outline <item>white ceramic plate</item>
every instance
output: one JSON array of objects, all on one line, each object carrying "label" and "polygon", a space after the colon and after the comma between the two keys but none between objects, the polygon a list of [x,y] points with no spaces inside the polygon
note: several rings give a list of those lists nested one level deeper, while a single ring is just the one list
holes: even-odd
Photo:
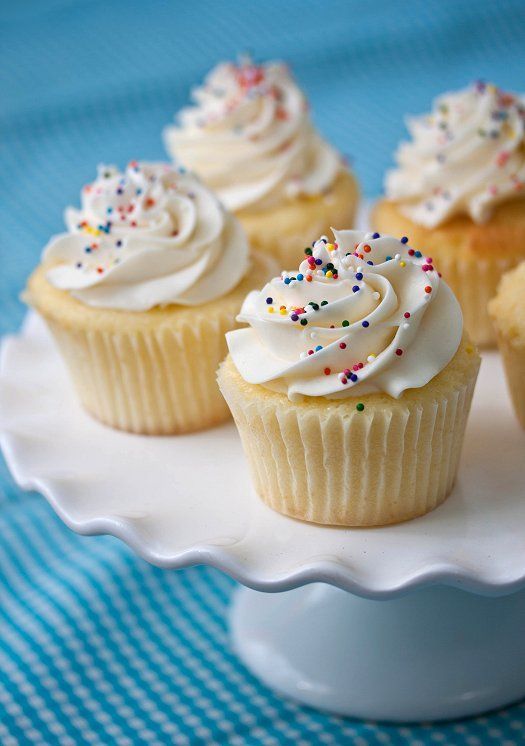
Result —
[{"label": "white ceramic plate", "polygon": [[403,524],[377,529],[342,529],[314,526],[287,518],[268,509],[253,492],[234,424],[187,436],[169,437],[144,437],[113,431],[90,418],[77,403],[60,360],[42,323],[31,314],[19,335],[3,341],[0,380],[0,424],[2,445],[10,469],[21,488],[41,491],[68,526],[83,534],[109,533],[119,537],[150,562],[169,568],[205,563],[218,567],[252,588],[269,591],[285,590],[313,581],[324,581],[364,596],[384,599],[412,587],[439,582],[493,595],[510,592],[525,585],[525,436],[515,421],[507,395],[502,368],[497,353],[485,354],[469,423],[458,483],[448,501],[429,515]]}]

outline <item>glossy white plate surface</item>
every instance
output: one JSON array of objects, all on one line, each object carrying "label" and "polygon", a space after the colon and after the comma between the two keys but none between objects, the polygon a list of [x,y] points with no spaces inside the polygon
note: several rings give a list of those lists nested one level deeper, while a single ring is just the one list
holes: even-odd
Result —
[{"label": "glossy white plate surface", "polygon": [[74,530],[85,534],[108,533],[119,537],[149,561],[168,569],[199,563],[214,565],[254,589],[272,591],[291,589],[306,582],[324,581],[364,596],[384,598],[423,584],[440,582],[487,594],[502,594],[525,586],[525,434],[519,429],[511,410],[499,357],[493,352],[484,356],[465,443],[459,480],[450,498],[432,514],[403,524],[377,529],[341,529],[315,526],[289,519],[268,509],[254,494],[234,424],[187,436],[167,437],[143,437],[111,430],[88,417],[77,403],[58,354],[41,322],[31,314],[20,334],[3,341],[0,386],[0,424],[2,443],[8,465],[20,487],[42,492],[63,520]]}]

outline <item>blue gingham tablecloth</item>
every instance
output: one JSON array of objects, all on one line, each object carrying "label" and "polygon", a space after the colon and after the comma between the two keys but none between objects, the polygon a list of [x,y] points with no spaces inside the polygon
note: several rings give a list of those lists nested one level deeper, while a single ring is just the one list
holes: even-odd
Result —
[{"label": "blue gingham tablecloth", "polygon": [[[80,186],[94,176],[96,163],[163,158],[160,130],[187,99],[188,89],[217,61],[248,50],[258,59],[278,57],[288,60],[311,97],[316,124],[352,161],[367,195],[378,193],[395,144],[402,135],[404,113],[425,111],[432,95],[483,77],[510,89],[524,90],[525,4],[522,0],[499,2],[340,1],[203,2],[114,0],[33,0],[11,3],[0,3],[1,90],[0,133],[0,267],[0,333],[16,331],[25,312],[17,297],[49,234],[60,230],[63,205],[77,203]],[[525,741],[525,705],[519,704],[503,711],[458,723],[401,727],[346,720],[321,714],[278,698],[244,670],[229,648],[226,619],[234,582],[208,567],[168,572],[149,566],[111,537],[82,538],[67,530],[39,496],[19,492],[4,466],[0,472],[0,743],[4,746],[23,744],[319,744],[517,744]]]}]

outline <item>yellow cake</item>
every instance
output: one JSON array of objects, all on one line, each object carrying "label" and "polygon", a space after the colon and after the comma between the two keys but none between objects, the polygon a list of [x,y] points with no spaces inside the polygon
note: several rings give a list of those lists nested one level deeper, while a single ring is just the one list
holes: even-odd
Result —
[{"label": "yellow cake", "polygon": [[378,203],[373,210],[372,223],[378,230],[408,236],[413,245],[422,247],[425,253],[430,256],[460,301],[463,313],[465,326],[472,338],[478,345],[489,346],[494,342],[494,333],[488,312],[488,303],[495,293],[502,274],[525,257],[525,198],[509,201],[496,207],[489,222],[485,224],[475,223],[468,215],[459,215],[431,230],[409,220],[395,203],[385,200]]},{"label": "yellow cake", "polygon": [[306,99],[286,66],[280,63],[256,65],[246,59],[237,64],[220,64],[209,73],[204,84],[193,92],[195,105],[182,110],[177,117],[177,124],[165,129],[166,148],[174,159],[196,172],[217,194],[225,206],[236,214],[247,232],[252,246],[275,257],[282,266],[295,267],[312,236],[326,234],[332,226],[353,225],[358,199],[357,183],[340,156],[315,130],[309,117]]},{"label": "yellow cake", "polygon": [[525,430],[525,261],[517,267],[503,276],[496,295],[489,304],[489,311],[495,327],[498,344],[502,356],[508,384],[513,404],[520,424]]},{"label": "yellow cake", "polygon": [[267,211],[240,210],[237,215],[247,233],[251,247],[275,258],[279,266],[290,267],[295,266],[305,247],[311,245],[311,236],[329,234],[332,226],[351,225],[354,219],[355,208],[358,198],[358,188],[354,177],[347,171],[342,171],[324,195],[303,196],[287,200],[272,210],[270,220]]},{"label": "yellow cake", "polygon": [[45,249],[42,262],[29,279],[24,299],[45,319],[64,358],[80,400],[87,411],[109,426],[137,433],[156,434],[182,433],[213,426],[230,416],[214,379],[217,366],[226,353],[224,333],[236,326],[235,318],[246,292],[265,281],[271,271],[267,259],[255,253],[250,259],[246,238],[237,221],[221,207],[214,196],[191,174],[181,174],[162,164],[131,163],[123,175],[111,167],[101,167],[98,179],[84,190],[81,210],[70,209],[65,213],[69,232],[53,238]]},{"label": "yellow cake", "polygon": [[372,222],[377,231],[409,236],[410,241],[431,257],[457,296],[463,311],[466,329],[477,344],[488,346],[495,342],[487,307],[502,274],[525,258],[525,108],[518,97],[501,91],[494,86],[478,83],[470,88],[438,98],[430,115],[409,120],[409,128],[412,140],[401,145],[397,153],[398,168],[388,173],[385,183],[386,199],[381,200],[373,211]]},{"label": "yellow cake", "polygon": [[318,241],[296,273],[284,273],[257,292],[249,293],[238,319],[250,326],[227,334],[230,354],[219,370],[218,383],[236,422],[258,494],[272,508],[288,516],[326,525],[373,526],[403,521],[424,514],[443,502],[454,485],[464,432],[480,362],[477,352],[464,334],[458,302],[435,270],[424,270],[425,259],[415,257],[413,249],[396,239],[354,231],[336,231],[333,244]]}]

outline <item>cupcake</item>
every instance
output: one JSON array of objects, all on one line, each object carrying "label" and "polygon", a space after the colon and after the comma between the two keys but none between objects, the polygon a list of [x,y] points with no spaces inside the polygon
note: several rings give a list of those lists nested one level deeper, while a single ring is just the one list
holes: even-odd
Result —
[{"label": "cupcake", "polygon": [[398,522],[424,514],[439,505],[449,493],[455,480],[464,432],[479,367],[479,357],[463,331],[461,310],[455,296],[421,252],[394,238],[351,230],[335,231],[333,244],[324,237],[315,243],[296,273],[285,272],[245,298],[238,320],[249,325],[226,335],[230,354],[218,371],[219,385],[236,421],[258,493],[269,506],[286,515],[312,522],[348,526],[373,526]]},{"label": "cupcake", "polygon": [[214,379],[217,366],[226,353],[225,332],[235,327],[235,317],[248,290],[263,283],[272,272],[266,258],[254,255],[250,258],[246,236],[238,221],[222,207],[213,194],[194,176],[167,165],[131,162],[123,174],[113,167],[101,166],[96,180],[83,188],[80,209],[68,208],[64,214],[68,231],[52,238],[43,253],[42,262],[29,279],[25,299],[44,318],[64,358],[83,406],[96,418],[113,427],[138,433],[157,434],[181,433],[209,427],[230,416]]},{"label": "cupcake", "polygon": [[245,60],[238,65],[230,63],[220,64],[209,73],[203,86],[193,92],[194,106],[181,110],[176,125],[165,129],[166,148],[174,158],[197,173],[218,196],[226,208],[234,212],[245,228],[252,247],[276,257],[281,266],[295,267],[312,237],[328,231],[333,224],[353,225],[358,198],[356,181],[345,166],[341,157],[315,130],[309,117],[307,101],[286,66],[280,62],[257,65]]},{"label": "cupcake", "polygon": [[494,344],[494,334],[487,310],[488,301],[494,295],[501,275],[525,257],[525,107],[517,96],[504,92],[492,85],[479,83],[469,88],[442,96],[435,100],[432,114],[408,120],[408,126],[412,141],[401,144],[397,152],[397,169],[387,174],[385,185],[386,197],[374,209],[373,222],[378,230],[397,235],[408,235],[413,243],[436,261],[462,306],[466,328],[474,341],[481,345]]},{"label": "cupcake", "polygon": [[496,295],[489,304],[489,312],[494,324],[499,348],[501,352],[512,401],[520,424],[525,430],[525,261],[517,267],[503,276]]}]

